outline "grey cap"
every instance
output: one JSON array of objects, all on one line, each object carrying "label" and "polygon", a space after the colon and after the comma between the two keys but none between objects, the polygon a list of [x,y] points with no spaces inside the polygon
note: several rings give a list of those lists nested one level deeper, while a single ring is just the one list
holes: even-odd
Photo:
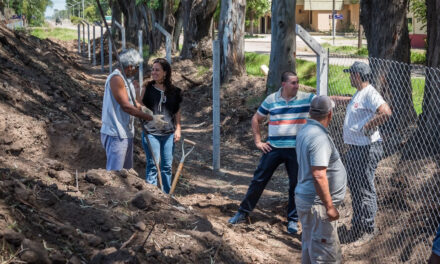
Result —
[{"label": "grey cap", "polygon": [[359,73],[363,76],[365,76],[371,74],[371,70],[368,64],[367,64],[363,62],[357,61],[353,63],[353,64],[350,68],[342,70],[344,71],[342,72]]},{"label": "grey cap", "polygon": [[319,116],[323,116],[327,114],[335,107],[335,103],[328,96],[324,95],[318,95],[320,96],[315,96],[311,103],[310,107],[310,111],[309,111],[311,115]]}]

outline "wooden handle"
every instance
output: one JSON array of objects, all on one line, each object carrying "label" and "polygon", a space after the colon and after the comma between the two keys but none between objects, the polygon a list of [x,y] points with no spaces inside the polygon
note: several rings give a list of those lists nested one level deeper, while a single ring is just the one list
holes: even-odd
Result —
[{"label": "wooden handle", "polygon": [[195,146],[197,144],[195,142],[187,139],[184,139],[184,142]]},{"label": "wooden handle", "polygon": [[171,195],[172,195],[176,187],[177,183],[178,180],[182,171],[183,167],[183,162],[180,162],[176,173],[173,180],[171,189],[169,193]]}]

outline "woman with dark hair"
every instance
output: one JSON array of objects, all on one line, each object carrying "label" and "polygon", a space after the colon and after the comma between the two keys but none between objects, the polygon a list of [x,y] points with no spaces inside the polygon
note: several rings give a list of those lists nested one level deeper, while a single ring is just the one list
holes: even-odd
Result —
[{"label": "woman with dark hair", "polygon": [[[148,82],[141,96],[143,105],[152,111],[155,116],[161,116],[161,120],[166,122],[159,122],[151,121],[144,123],[144,131],[142,135],[142,144],[146,154],[146,181],[151,184],[157,185],[157,170],[154,161],[159,162],[160,166],[163,189],[164,193],[169,193],[171,185],[174,143],[180,140],[181,134],[181,130],[180,121],[181,117],[180,110],[180,104],[182,100],[181,90],[173,85],[171,79],[171,66],[164,58],[158,58],[153,61],[152,72],[152,81]],[[146,136],[148,137],[151,148],[151,153],[148,145]],[[151,155],[152,151],[154,158]]]}]

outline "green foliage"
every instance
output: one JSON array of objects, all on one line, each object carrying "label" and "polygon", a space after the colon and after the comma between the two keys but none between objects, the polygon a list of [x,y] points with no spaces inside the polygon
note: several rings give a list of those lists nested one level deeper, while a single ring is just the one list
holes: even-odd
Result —
[{"label": "green foliage", "polygon": [[25,15],[28,21],[31,26],[38,26],[44,24],[44,13],[47,7],[52,5],[52,0],[10,0],[9,3],[10,7],[14,10],[16,14]]},{"label": "green foliage", "polygon": [[426,64],[426,52],[424,51],[415,51],[411,50],[411,58],[410,56],[411,63],[416,64]]},{"label": "green foliage", "polygon": [[409,7],[410,11],[413,13],[415,18],[419,20],[422,24],[422,29],[426,27],[427,23],[427,19],[426,15],[427,13],[426,4],[425,0],[410,0]]},{"label": "green foliage", "polygon": [[92,22],[95,21],[99,21],[101,20],[101,16],[97,7],[93,5],[92,5],[88,7],[84,10],[84,15],[85,19]]},{"label": "green foliage", "polygon": [[72,16],[71,15],[70,21],[71,19],[71,23],[76,25],[80,23],[82,19],[80,17]]},{"label": "green foliage", "polygon": [[262,54],[251,52],[245,52],[245,57],[246,71],[248,75],[259,76],[265,76],[261,73],[260,69],[261,65],[265,64],[263,65],[269,66],[270,56],[267,54]]},{"label": "green foliage", "polygon": [[35,28],[31,31],[31,35],[32,35],[41,39],[45,39],[50,38],[57,39],[65,41],[69,41],[74,40],[78,38],[77,30],[61,28]]},{"label": "green foliage", "polygon": [[136,5],[142,4],[146,4],[148,8],[156,10],[162,9],[162,1],[160,0],[136,0]]},{"label": "green foliage", "polygon": [[425,79],[423,78],[411,78],[412,92],[412,97],[415,111],[419,116],[422,112],[422,108],[424,92],[425,83]]},{"label": "green foliage", "polygon": [[354,46],[333,46],[328,43],[323,43],[322,46],[325,49],[330,49],[328,50],[332,53],[338,53],[352,55],[356,55],[364,57],[368,57],[368,50],[365,44],[361,49],[359,49]]},{"label": "green foliage", "polygon": [[246,3],[246,20],[259,20],[257,19],[267,13],[270,9],[270,2],[267,0],[247,0]]}]

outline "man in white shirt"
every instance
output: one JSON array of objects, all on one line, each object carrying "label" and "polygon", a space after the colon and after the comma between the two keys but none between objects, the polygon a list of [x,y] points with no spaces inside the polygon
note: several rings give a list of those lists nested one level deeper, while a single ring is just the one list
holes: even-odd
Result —
[{"label": "man in white shirt", "polygon": [[376,233],[375,224],[375,218],[377,210],[377,196],[374,184],[375,172],[378,163],[383,156],[382,139],[378,127],[386,122],[392,114],[391,110],[378,91],[369,83],[368,79],[371,72],[370,66],[362,62],[356,61],[349,69],[345,69],[344,72],[350,72],[350,77],[351,85],[357,89],[356,93],[350,98],[334,96],[332,97],[337,103],[343,101],[348,102],[343,129],[343,135],[344,143],[348,145],[349,149],[345,155],[344,159],[347,172],[348,186],[351,192],[353,212],[352,227],[347,243],[357,240],[359,245],[372,239]]}]

